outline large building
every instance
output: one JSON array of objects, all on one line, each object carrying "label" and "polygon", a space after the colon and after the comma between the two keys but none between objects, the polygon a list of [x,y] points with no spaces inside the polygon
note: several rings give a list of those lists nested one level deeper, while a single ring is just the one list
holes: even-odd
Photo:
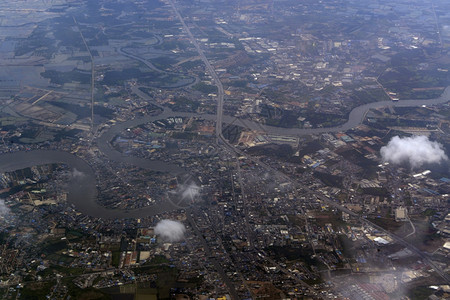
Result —
[{"label": "large building", "polygon": [[395,213],[395,219],[397,222],[402,221],[406,221],[407,219],[407,212],[406,208],[402,207],[398,207],[400,208],[396,208]]}]

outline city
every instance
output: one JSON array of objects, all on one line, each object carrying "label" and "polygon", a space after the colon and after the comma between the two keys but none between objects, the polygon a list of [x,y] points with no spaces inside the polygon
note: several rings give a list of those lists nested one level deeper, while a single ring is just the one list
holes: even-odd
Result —
[{"label": "city", "polygon": [[450,4],[445,1],[347,1],[199,0],[187,1],[165,0],[122,1],[28,0],[0,3],[0,137],[0,293],[4,299],[445,299],[450,296],[450,216],[449,212],[450,176],[450,59]]}]

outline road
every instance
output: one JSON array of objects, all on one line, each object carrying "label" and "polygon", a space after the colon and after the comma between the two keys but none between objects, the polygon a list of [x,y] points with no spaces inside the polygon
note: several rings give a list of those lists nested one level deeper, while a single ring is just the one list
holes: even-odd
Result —
[{"label": "road", "polygon": [[218,90],[217,98],[216,125],[216,143],[219,143],[219,139],[222,141],[226,141],[222,134],[222,125],[223,109],[224,91],[223,86],[217,74],[202,50],[179,12],[174,3],[173,0],[169,0],[170,4],[177,17],[181,23],[191,42],[194,46],[198,52],[199,56],[205,65],[208,72],[213,79],[213,83],[217,86]]},{"label": "road", "polygon": [[[215,130],[216,134],[216,144],[222,143],[221,144],[233,152],[235,156],[240,155],[248,156],[242,152],[238,150],[225,139],[222,133],[223,113],[224,89],[219,77],[201,49],[198,43],[185,23],[181,15],[178,11],[172,0],[169,1],[172,7],[183,27],[206,67],[208,72],[213,79],[215,84],[218,89],[217,99],[216,126]],[[267,258],[268,261],[275,265],[284,273],[295,279],[298,283],[312,290],[315,290],[306,283],[298,278],[290,272],[271,259]],[[254,243],[254,238],[248,222],[248,213],[246,208],[245,213],[244,222],[246,226],[247,237],[252,247]],[[237,173],[240,186],[242,191],[244,191],[244,183],[241,176],[239,159],[236,156],[237,162]],[[230,289],[230,293],[233,299],[238,299],[236,293],[234,296]],[[228,287],[234,289],[234,287],[228,279],[229,285],[227,284]],[[245,192],[242,192],[243,202],[246,197]]]},{"label": "road", "polygon": [[[291,129],[263,126],[264,129],[268,129],[272,133],[287,135],[321,134],[320,133],[345,131],[355,127],[362,123],[367,112],[371,109],[383,108],[388,106],[401,107],[428,105],[444,103],[448,102],[450,98],[450,86],[448,86],[440,97],[423,101],[421,100],[380,101],[371,103],[354,108],[350,113],[348,121],[342,125],[330,128],[302,129],[291,128]],[[248,155],[237,149],[226,140],[222,133],[223,111],[224,92],[222,84],[217,74],[192,34],[172,0],[169,1],[174,11],[191,41],[205,65],[209,73],[218,89],[216,119],[216,143],[222,142],[225,147],[239,155],[246,157],[266,168],[280,174],[297,187],[299,183],[291,178],[254,158],[249,157]],[[361,221],[389,235],[392,239],[415,253],[448,283],[450,283],[450,277],[444,272],[421,251],[398,236],[373,223],[350,210],[331,200],[323,194],[312,190],[306,186],[300,185],[300,188],[302,188],[325,203],[358,218]]]},{"label": "road", "polygon": [[446,274],[443,270],[432,261],[430,260],[428,256],[413,245],[409,243],[402,238],[370,221],[358,214],[354,212],[334,201],[330,199],[325,195],[321,192],[315,191],[291,178],[285,174],[277,170],[253,157],[248,156],[243,152],[236,149],[240,155],[246,156],[249,159],[263,167],[267,170],[274,172],[295,186],[304,190],[308,193],[315,196],[322,202],[339,210],[357,218],[360,221],[384,233],[392,238],[396,242],[402,245],[416,254],[428,265],[442,278],[448,283],[450,283],[450,276]]},{"label": "road", "polygon": [[73,20],[79,32],[86,49],[90,57],[91,63],[91,100],[91,132],[92,138],[94,135],[94,97],[95,77],[95,65],[93,56],[87,43],[81,30],[78,25],[78,23],[75,18],[73,16]]},{"label": "road", "polygon": [[[170,4],[177,17],[181,23],[191,42],[194,46],[198,52],[199,56],[205,65],[208,72],[212,78],[214,83],[218,89],[217,101],[216,122],[216,143],[219,144],[219,139],[226,142],[225,144],[234,149],[224,138],[222,134],[222,127],[223,105],[224,93],[223,86],[217,74],[200,47],[197,41],[194,37],[178,10],[173,1],[174,0],[169,0]],[[213,262],[217,270],[221,276],[224,283],[226,284],[229,291],[232,299],[239,299],[238,295],[234,286],[229,279],[218,263],[214,258]],[[199,237],[201,237],[200,233],[197,228],[196,233]],[[206,242],[204,240],[205,247],[207,247]]]},{"label": "road", "polygon": [[[274,172],[280,176],[284,178],[289,182],[295,186],[304,190],[308,193],[315,196],[322,202],[326,204],[350,215],[357,218],[360,221],[384,233],[389,236],[395,241],[419,256],[429,266],[442,278],[448,283],[450,283],[450,278],[440,267],[430,260],[428,256],[413,245],[409,243],[402,238],[374,223],[368,220],[362,216],[354,212],[334,201],[328,198],[327,196],[320,192],[313,190],[306,186],[301,184],[297,181],[291,178],[285,174],[271,167],[255,158],[247,156],[247,158],[260,165],[270,171]],[[241,155],[246,155],[246,154],[240,151]]]},{"label": "road", "polygon": [[442,278],[449,284],[450,282],[450,276],[445,273],[440,267],[430,260],[428,256],[413,245],[409,243],[402,238],[395,234],[381,227],[341,205],[331,200],[324,195],[313,191],[305,186],[301,187],[314,195],[323,202],[339,210],[344,212],[357,218],[362,222],[384,233],[392,238],[396,242],[400,244],[406,248],[410,250],[417,255],[429,266]]},{"label": "road", "polygon": [[406,238],[415,234],[416,233],[416,229],[415,226],[409,217],[408,215],[408,220],[412,228],[412,232],[405,236],[405,238]]},{"label": "road", "polygon": [[[180,75],[180,73],[170,72],[159,69],[152,64],[149,60],[143,58],[130,53],[124,50],[126,47],[121,47],[117,49],[117,52],[122,55],[129,58],[139,61],[143,63],[150,69],[157,72],[167,74],[176,75]],[[198,78],[190,75],[188,74],[184,74],[185,76],[190,77],[192,78],[191,82],[186,84],[171,86],[172,87],[167,86],[163,87],[162,85],[161,88],[182,88],[180,87],[186,88],[191,86],[197,83],[198,82]]]},{"label": "road", "polygon": [[[245,186],[242,175],[240,165],[240,161],[238,157],[236,157],[236,167],[237,179],[239,183],[243,204],[243,211],[244,215],[243,224],[245,228],[247,239],[248,244],[250,249],[254,249],[256,242],[255,243],[256,239],[255,233],[252,227],[250,226],[249,221],[249,216],[247,199],[247,195],[245,191]],[[236,207],[238,207],[238,204],[236,204]],[[234,180],[233,178],[230,180]]]},{"label": "road", "polygon": [[223,268],[220,264],[215,257],[212,256],[213,254],[207,242],[198,228],[195,221],[192,217],[192,213],[198,215],[198,213],[195,213],[192,209],[188,209],[186,213],[187,220],[194,231],[196,236],[200,239],[204,249],[205,253],[222,279],[223,283],[227,286],[229,292],[232,299],[239,299],[238,294],[234,286],[231,281],[226,274]]}]

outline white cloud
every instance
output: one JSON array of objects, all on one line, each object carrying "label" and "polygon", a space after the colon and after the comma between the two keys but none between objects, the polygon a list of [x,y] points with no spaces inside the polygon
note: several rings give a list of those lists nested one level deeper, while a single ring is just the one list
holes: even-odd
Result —
[{"label": "white cloud", "polygon": [[180,190],[182,199],[188,199],[192,201],[199,195],[200,191],[200,187],[199,187],[194,183],[190,183],[192,184],[184,185],[180,185]]},{"label": "white cloud", "polygon": [[189,183],[179,184],[176,189],[177,190],[171,191],[169,192],[172,194],[176,194],[182,200],[188,200],[192,202],[193,201],[200,195],[200,192],[201,188],[193,182]]},{"label": "white cloud", "polygon": [[180,222],[166,219],[164,219],[157,223],[157,224],[154,230],[155,230],[155,234],[160,236],[163,240],[170,242],[176,242],[184,239],[184,234],[186,230],[185,226]]},{"label": "white cloud", "polygon": [[7,207],[3,199],[0,199],[0,217],[5,217],[9,215],[10,214],[10,210],[8,206]]},{"label": "white cloud", "polygon": [[448,159],[441,144],[435,141],[431,141],[425,136],[417,136],[401,138],[398,136],[394,136],[386,146],[382,147],[380,151],[383,161],[389,162],[395,164],[409,163],[412,168],[416,168],[428,163],[440,163],[440,162]]},{"label": "white cloud", "polygon": [[84,173],[80,171],[75,168],[74,168],[71,175],[72,175],[73,178],[81,178],[85,176],[85,174]]}]

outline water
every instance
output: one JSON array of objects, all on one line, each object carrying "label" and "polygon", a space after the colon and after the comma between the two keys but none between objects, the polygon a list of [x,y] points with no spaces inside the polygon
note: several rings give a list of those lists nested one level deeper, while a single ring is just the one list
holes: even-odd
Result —
[{"label": "water", "polygon": [[[76,176],[72,176],[68,185],[68,202],[74,205],[78,211],[91,216],[101,218],[140,218],[155,215],[167,211],[178,209],[179,207],[169,202],[163,202],[153,206],[132,210],[109,209],[102,206],[97,200],[97,191],[95,175],[90,165],[80,158],[68,152],[52,150],[36,150],[34,151],[9,153],[0,155],[0,172],[7,172],[34,166],[55,163],[63,163],[78,171]],[[162,166],[163,162],[159,162],[158,167]]]},{"label": "water", "polygon": [[[100,205],[97,201],[96,177],[90,165],[80,158],[67,152],[51,150],[36,150],[27,152],[19,152],[0,155],[0,172],[12,171],[33,166],[54,163],[63,163],[82,173],[82,176],[73,176],[69,184],[68,202],[74,204],[77,210],[88,215],[101,218],[139,218],[153,215],[181,208],[170,201],[163,202],[149,207],[132,210],[109,209]],[[216,115],[197,115],[192,113],[174,112],[165,107],[163,112],[156,116],[147,116],[120,123],[106,130],[96,141],[98,147],[110,160],[135,166],[154,171],[169,172],[177,176],[188,172],[176,165],[160,161],[153,161],[137,157],[126,156],[111,147],[110,142],[114,137],[126,129],[135,127],[139,125],[170,117],[188,117],[197,116],[209,120],[216,120]],[[450,93],[450,87],[447,87],[443,94],[438,98],[426,100],[403,100],[395,102],[388,101],[371,103],[357,107],[351,111],[348,122],[338,126],[329,128],[302,129],[294,128],[282,128],[262,125],[255,122],[245,121],[228,116],[223,116],[224,123],[234,122],[235,125],[241,125],[251,129],[264,131],[268,133],[295,136],[344,131],[358,126],[363,120],[368,110],[387,106],[402,107],[416,107],[424,105],[440,104],[449,101]]]}]

